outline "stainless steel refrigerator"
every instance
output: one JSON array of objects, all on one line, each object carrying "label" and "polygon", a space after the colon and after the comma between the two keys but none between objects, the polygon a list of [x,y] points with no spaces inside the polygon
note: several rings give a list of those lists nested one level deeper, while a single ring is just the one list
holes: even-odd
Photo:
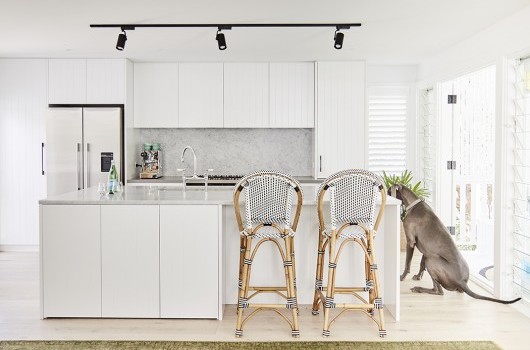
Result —
[{"label": "stainless steel refrigerator", "polygon": [[107,181],[111,160],[115,160],[118,171],[122,174],[123,125],[122,108],[86,108],[50,108],[46,122],[46,141],[42,144],[43,172],[47,179],[47,195],[50,196],[91,187]]}]

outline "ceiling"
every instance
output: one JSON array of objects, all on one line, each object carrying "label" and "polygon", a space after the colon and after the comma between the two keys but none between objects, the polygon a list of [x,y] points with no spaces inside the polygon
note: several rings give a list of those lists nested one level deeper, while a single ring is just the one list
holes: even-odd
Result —
[{"label": "ceiling", "polygon": [[[474,34],[530,4],[530,0],[363,0],[223,0],[143,0],[0,0],[0,57],[126,57],[136,61],[249,61],[336,60],[364,59],[373,63],[396,64],[417,64],[425,58]],[[119,29],[90,28],[89,24],[104,23],[271,23],[277,22],[361,22],[363,27],[346,30],[343,50],[333,49],[334,28],[238,28],[225,32],[228,49],[219,52],[215,39],[215,28],[188,29],[168,28],[159,29],[143,28],[128,32],[128,40],[124,52],[118,52],[115,47]]]}]

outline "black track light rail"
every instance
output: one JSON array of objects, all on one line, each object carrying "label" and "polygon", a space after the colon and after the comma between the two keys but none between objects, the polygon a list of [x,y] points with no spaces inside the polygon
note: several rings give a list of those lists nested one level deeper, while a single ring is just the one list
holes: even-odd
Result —
[{"label": "black track light rail", "polygon": [[349,29],[352,27],[360,27],[362,23],[254,23],[244,24],[240,23],[238,24],[91,24],[90,28],[121,28],[121,30],[135,30],[135,28],[217,28],[221,30],[229,30],[233,28],[243,27],[250,28],[255,28],[294,27],[335,27],[338,29]]}]

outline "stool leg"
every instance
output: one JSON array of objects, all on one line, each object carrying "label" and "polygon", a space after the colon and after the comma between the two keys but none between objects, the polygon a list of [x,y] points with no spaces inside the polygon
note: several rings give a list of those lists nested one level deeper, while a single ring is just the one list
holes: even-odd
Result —
[{"label": "stool leg", "polygon": [[[297,291],[296,274],[295,250],[294,243],[294,237],[291,236],[290,242],[291,248],[291,259],[292,263],[293,277],[294,293],[296,297],[297,298]],[[298,300],[299,299],[296,299],[296,307],[297,313],[299,316]]]},{"label": "stool leg", "polygon": [[[378,312],[379,320],[378,325],[379,323],[379,337],[385,337],[386,335],[384,316],[383,302],[381,297],[380,290],[377,268],[376,268],[371,271],[374,282],[374,300],[375,308]],[[373,232],[374,231],[370,230],[369,237],[369,244],[368,246],[371,252],[372,264],[376,266],[376,261],[373,244]]]},{"label": "stool leg", "polygon": [[334,278],[336,263],[336,255],[335,251],[336,241],[336,233],[334,229],[331,234],[329,245],[329,257],[328,276],[326,298],[324,302],[324,319],[323,336],[327,338],[330,334],[329,328],[330,324],[330,309],[334,307]]},{"label": "stool leg", "polygon": [[[373,281],[373,273],[371,269],[370,262],[370,260],[372,256],[371,249],[372,249],[369,234],[366,241],[367,252],[369,253],[365,256],[365,272],[366,280],[369,281]],[[372,288],[368,290],[368,302],[373,305],[374,297],[374,288]],[[374,311],[373,309],[369,309],[366,311],[372,315],[373,315]]]},{"label": "stool leg", "polygon": [[[292,309],[293,325],[292,333],[293,337],[299,337],[298,314],[298,308],[296,288],[294,286],[294,265],[291,259],[292,255],[293,238],[292,236],[287,236],[284,238],[286,250],[286,259],[289,259],[286,265],[287,274],[288,276],[287,281],[288,283],[287,288],[288,306]],[[294,299],[294,302],[290,302]]]},{"label": "stool leg", "polygon": [[[241,234],[240,241],[240,251],[239,268],[238,289],[239,292],[242,288],[242,282],[243,264],[245,253],[246,245],[247,241],[246,236],[242,235]],[[236,314],[239,309],[239,303],[237,303]]]},{"label": "stool leg", "polygon": [[319,232],[319,240],[317,250],[318,248],[317,255],[317,262],[315,282],[314,301],[313,300],[312,313],[314,315],[318,315],[319,311],[320,305],[324,303],[324,301],[320,300],[320,295],[317,284],[318,280],[322,286],[323,276],[323,272],[324,256],[325,252],[323,247],[325,241],[323,232]]},{"label": "stool leg", "polygon": [[242,287],[239,291],[238,296],[238,313],[236,329],[235,333],[236,337],[241,337],[243,333],[242,329],[243,315],[243,310],[246,306],[244,305],[247,303],[249,274],[250,270],[250,264],[245,263],[245,260],[250,261],[250,250],[251,246],[252,238],[246,237],[246,242],[242,270],[241,278],[242,282]]}]

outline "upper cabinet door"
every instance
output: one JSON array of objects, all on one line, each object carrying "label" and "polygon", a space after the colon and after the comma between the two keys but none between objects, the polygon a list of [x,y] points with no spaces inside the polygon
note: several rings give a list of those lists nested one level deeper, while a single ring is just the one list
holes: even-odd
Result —
[{"label": "upper cabinet door", "polygon": [[326,177],[340,170],[355,168],[364,168],[365,164],[366,135],[365,120],[365,62],[317,62],[317,119],[316,142],[316,176],[320,178]]},{"label": "upper cabinet door", "polygon": [[122,59],[87,59],[86,67],[87,71],[86,77],[87,81],[87,104],[124,104],[126,97],[126,60]]},{"label": "upper cabinet door", "polygon": [[296,62],[294,63],[270,63],[270,128],[314,128],[314,64],[310,62]]},{"label": "upper cabinet door", "polygon": [[179,127],[184,128],[223,128],[223,63],[181,63],[179,66]]},{"label": "upper cabinet door", "polygon": [[87,70],[86,59],[49,59],[48,104],[87,104],[87,93],[86,86]]},{"label": "upper cabinet door", "polygon": [[178,90],[179,80],[178,63],[134,63],[134,127],[157,128],[173,128],[178,127],[178,100],[179,102]]},{"label": "upper cabinet door", "polygon": [[224,128],[265,128],[270,127],[269,118],[269,63],[224,63]]}]

